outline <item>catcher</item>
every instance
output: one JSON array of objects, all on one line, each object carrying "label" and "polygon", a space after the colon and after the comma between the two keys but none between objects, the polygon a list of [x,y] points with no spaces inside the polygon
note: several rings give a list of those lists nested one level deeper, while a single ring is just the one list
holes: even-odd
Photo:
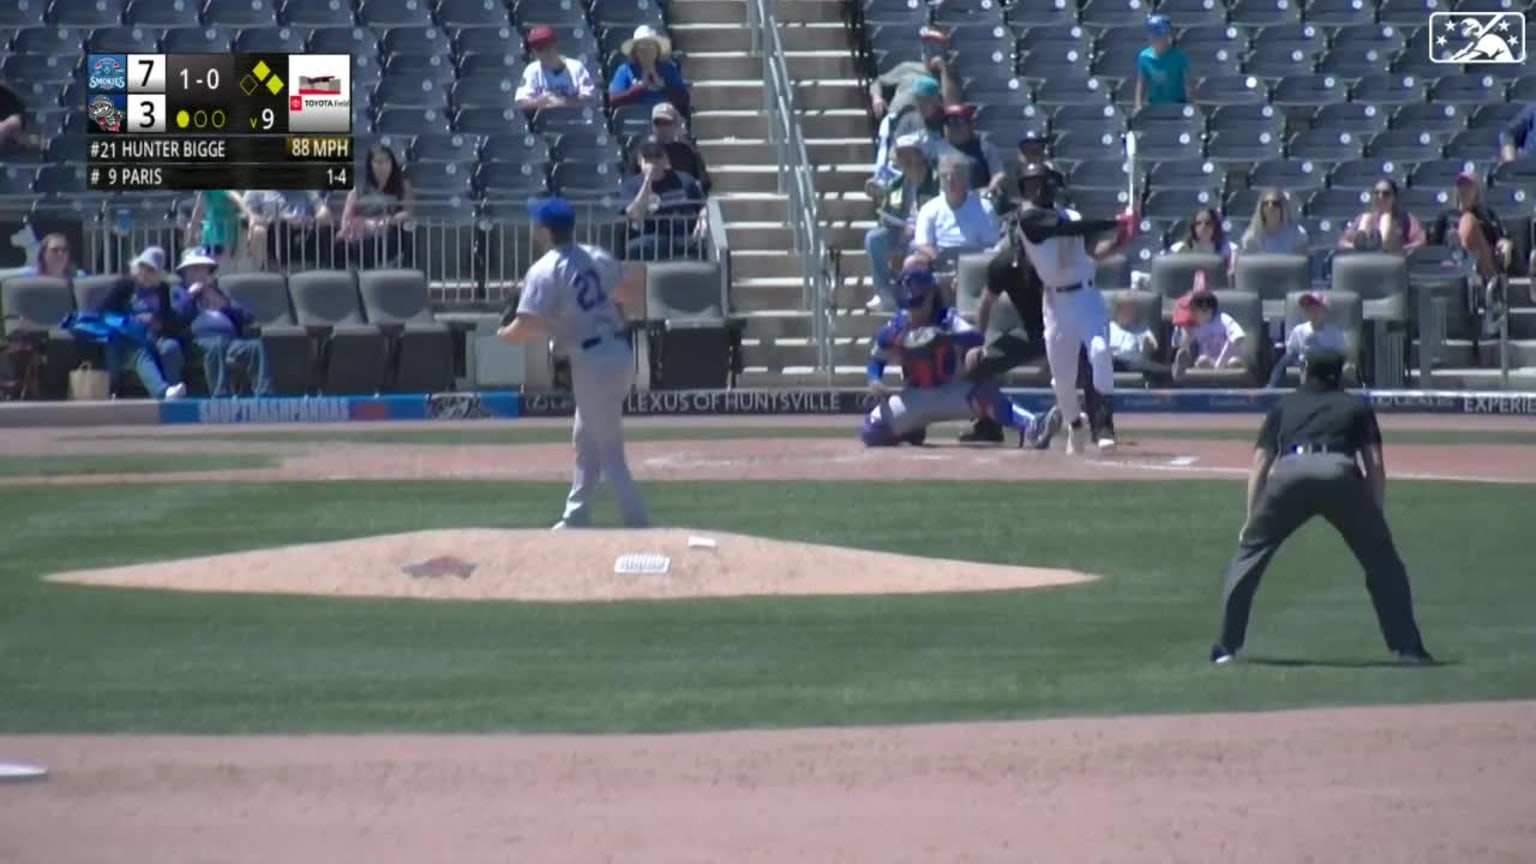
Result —
[{"label": "catcher", "polygon": [[[943,302],[932,272],[921,266],[908,266],[897,279],[900,308],[890,321],[877,332],[867,369],[869,389],[878,402],[866,417],[859,437],[869,447],[924,444],[929,424],[986,417],[1019,432],[1019,446],[1034,445],[1047,430],[1041,419],[1014,404],[993,381],[974,382],[963,377],[963,358],[970,349],[981,345],[982,334]],[[890,362],[900,362],[904,387],[893,393],[881,379]]]}]

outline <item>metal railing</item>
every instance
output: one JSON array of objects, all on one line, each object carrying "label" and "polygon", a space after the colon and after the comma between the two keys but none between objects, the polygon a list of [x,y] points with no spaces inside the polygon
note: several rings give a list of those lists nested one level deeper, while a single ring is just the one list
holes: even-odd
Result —
[{"label": "metal railing", "polygon": [[800,257],[804,282],[803,299],[812,319],[812,338],[816,346],[817,368],[825,373],[830,384],[834,373],[832,308],[835,301],[835,290],[831,281],[833,266],[823,234],[820,201],[815,185],[814,171],[795,110],[793,82],[788,73],[776,12],[776,0],[749,0],[747,7],[752,49],[763,59],[764,108],[770,118],[770,133],[779,152],[779,190],[788,197],[794,252]]},{"label": "metal railing", "polygon": [[[408,267],[426,272],[433,302],[446,308],[500,307],[520,286],[526,272],[538,255],[524,201],[482,202],[418,199],[409,218],[368,220],[345,231],[338,215],[326,222],[294,218],[239,225],[221,256],[221,267],[227,272]],[[712,200],[705,203],[707,231],[695,231],[700,219],[694,215],[650,217],[645,225],[633,225],[620,214],[622,202],[606,200],[572,202],[577,211],[576,241],[609,250],[623,260],[654,262],[696,260],[720,264],[722,309],[729,309],[729,248],[720,207]],[[97,217],[86,222],[78,264],[93,273],[124,272],[144,247],[159,246],[176,262],[183,249],[203,244],[200,227],[189,225],[184,214],[124,211],[109,204]]]}]

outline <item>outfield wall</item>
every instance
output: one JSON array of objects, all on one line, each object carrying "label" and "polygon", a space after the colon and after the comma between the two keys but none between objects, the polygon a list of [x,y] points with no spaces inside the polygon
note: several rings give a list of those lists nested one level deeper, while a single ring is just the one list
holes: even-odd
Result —
[{"label": "outfield wall", "polygon": [[[483,392],[336,397],[154,401],[118,400],[103,402],[0,402],[0,428],[41,427],[240,425],[451,420],[504,420],[522,417],[564,417],[573,414],[573,396],[563,392],[499,390]],[[627,415],[683,417],[859,415],[870,408],[870,396],[862,389],[799,389],[781,390],[650,391],[631,394],[626,407]],[[1536,393],[1437,391],[1361,391],[1382,414],[1493,415],[1527,416],[1536,421]],[[1264,411],[1287,391],[1178,390],[1127,390],[1116,395],[1116,410],[1123,414],[1256,414]],[[1005,391],[1029,410],[1043,411],[1055,401],[1050,390],[1036,388]]]}]

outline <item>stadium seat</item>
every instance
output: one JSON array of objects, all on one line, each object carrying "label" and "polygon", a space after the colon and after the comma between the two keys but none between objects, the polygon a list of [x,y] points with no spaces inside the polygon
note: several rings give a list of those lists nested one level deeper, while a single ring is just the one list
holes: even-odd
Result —
[{"label": "stadium seat", "polygon": [[1098,79],[1083,75],[1062,75],[1042,82],[1036,89],[1035,96],[1036,104],[1043,107],[1053,107],[1064,105],[1082,103],[1098,103],[1102,104],[1110,102],[1110,88]]},{"label": "stadium seat", "polygon": [[305,49],[305,36],[301,32],[285,27],[258,27],[241,30],[235,37],[232,48],[236,53],[269,54],[302,53]]},{"label": "stadium seat", "polygon": [[602,126],[586,129],[574,130],[559,137],[550,149],[553,161],[567,161],[610,164],[616,164],[623,161],[623,153],[618,143]]},{"label": "stadium seat", "polygon": [[457,163],[436,162],[416,162],[407,164],[405,177],[416,191],[434,197],[464,196],[470,194],[472,177],[470,169]]},{"label": "stadium seat", "polygon": [[1429,100],[1436,104],[1473,106],[1502,101],[1504,88],[1500,80],[1491,75],[1479,74],[1454,74],[1443,76],[1429,88]]},{"label": "stadium seat", "polygon": [[1501,102],[1479,106],[1472,110],[1468,122],[1469,129],[1478,129],[1501,130],[1509,125],[1526,106],[1519,102]]},{"label": "stadium seat", "polygon": [[1390,121],[1390,111],[1380,109],[1375,105],[1358,102],[1347,102],[1321,106],[1313,116],[1310,125],[1312,129],[1330,130],[1365,138],[1387,129]]},{"label": "stadium seat", "polygon": [[406,107],[389,107],[378,110],[374,117],[373,130],[381,134],[408,135],[443,133],[450,132],[448,118],[444,110]]},{"label": "stadium seat", "polygon": [[516,55],[516,47],[520,37],[510,25],[501,26],[477,26],[460,28],[452,35],[451,42],[456,60],[474,54],[490,54],[498,56]]},{"label": "stadium seat", "polygon": [[1429,13],[1444,8],[1439,2],[1431,4],[1425,0],[1375,0],[1377,22],[1405,28],[1418,28],[1426,25]]},{"label": "stadium seat", "polygon": [[1399,106],[1393,113],[1390,128],[1402,130],[1415,130],[1442,138],[1448,138],[1453,134],[1466,128],[1467,115],[1457,104],[1431,102],[1427,104]]},{"label": "stadium seat", "polygon": [[269,0],[206,0],[203,10],[202,19],[203,23],[212,26],[247,28],[277,25],[277,17],[275,9]]},{"label": "stadium seat", "polygon": [[382,28],[401,27],[429,28],[432,24],[429,6],[416,0],[361,0],[358,10],[358,19],[360,23],[377,31]]},{"label": "stadium seat", "polygon": [[1330,170],[1329,183],[1331,187],[1358,191],[1368,189],[1382,177],[1390,177],[1401,184],[1406,182],[1408,170],[1412,167],[1381,158],[1363,158],[1339,163]]},{"label": "stadium seat", "polygon": [[1441,158],[1441,148],[1435,136],[1428,132],[1410,129],[1390,129],[1385,132],[1377,134],[1366,144],[1366,154],[1373,157],[1387,159],[1399,162],[1421,162]]},{"label": "stadium seat", "polygon": [[219,285],[234,299],[250,311],[261,331],[261,339],[268,356],[268,371],[272,381],[274,395],[287,396],[307,395],[311,390],[315,361],[313,344],[308,332],[296,323],[291,307],[285,277],[275,273],[234,273],[220,276]]},{"label": "stadium seat", "polygon": [[1403,207],[1421,220],[1427,228],[1439,213],[1451,206],[1451,191],[1449,187],[1440,188],[1400,188],[1399,198]]},{"label": "stadium seat", "polygon": [[543,195],[547,188],[547,179],[542,165],[519,164],[508,162],[481,162],[475,176],[475,188],[485,199],[520,200]]},{"label": "stadium seat", "polygon": [[1144,26],[1148,13],[1147,6],[1138,0],[1087,0],[1081,5],[1080,18],[1083,26],[1099,30],[1120,27]]},{"label": "stadium seat", "polygon": [[558,23],[575,24],[583,21],[585,13],[582,3],[575,3],[570,0],[515,0],[512,4],[512,16],[516,25],[524,30],[539,25],[553,26]]},{"label": "stadium seat", "polygon": [[1279,45],[1272,46],[1256,42],[1254,49],[1240,61],[1243,74],[1255,76],[1272,82],[1285,76],[1310,72],[1314,64],[1314,60],[1300,50]]},{"label": "stadium seat", "polygon": [[380,42],[383,65],[387,68],[397,55],[407,55],[419,57],[439,57],[444,65],[448,65],[449,56],[452,52],[452,41],[445,31],[431,26],[408,25],[390,27],[384,30]]},{"label": "stadium seat", "polygon": [[1191,29],[1201,27],[1222,26],[1226,25],[1226,10],[1223,3],[1200,0],[1162,0],[1156,3],[1156,12],[1168,15],[1175,27],[1180,29],[1178,38],[1182,41]]},{"label": "stadium seat", "polygon": [[1352,101],[1381,106],[1400,105],[1418,103],[1426,100],[1428,83],[1423,79],[1411,74],[1381,73],[1362,77],[1351,88],[1351,97]]},{"label": "stadium seat", "polygon": [[479,157],[484,163],[496,162],[542,166],[550,162],[550,154],[545,140],[540,136],[531,134],[515,135],[500,134],[486,137],[480,147]]},{"label": "stadium seat", "polygon": [[[1361,356],[1364,318],[1361,298],[1352,292],[1340,290],[1330,290],[1326,292],[1327,302],[1325,319],[1330,326],[1338,328],[1344,336],[1346,345],[1345,355],[1347,363],[1353,364],[1358,371],[1362,367]],[[1301,295],[1311,289],[1305,287],[1287,294],[1285,298],[1284,331],[1289,333],[1304,320],[1300,305]],[[1287,383],[1299,376],[1299,369],[1287,370]]]},{"label": "stadium seat", "polygon": [[158,31],[141,27],[110,26],[97,29],[90,33],[86,40],[85,47],[89,53],[155,53],[158,47]]},{"label": "stadium seat", "polygon": [[0,27],[12,30],[28,27],[42,26],[45,22],[43,15],[45,8],[45,4],[33,2],[0,7]]},{"label": "stadium seat", "polygon": [[305,328],[322,328],[321,369],[322,392],[329,395],[366,395],[381,392],[388,361],[387,341],[378,327],[369,323],[359,299],[355,275],[351,272],[335,270],[315,270],[289,275],[288,284],[297,323]]},{"label": "stadium seat", "polygon": [[1286,126],[1284,113],[1267,104],[1220,105],[1211,113],[1208,123],[1209,131],[1229,135],[1244,134],[1255,136],[1265,133],[1276,139],[1283,138]]},{"label": "stadium seat", "polygon": [[1470,161],[1450,159],[1443,159],[1418,164],[1409,168],[1408,183],[1414,188],[1425,188],[1437,190],[1446,190],[1452,188],[1458,175],[1464,172],[1475,170],[1476,166]]},{"label": "stadium seat", "polygon": [[1536,76],[1528,75],[1517,79],[1508,86],[1507,93],[1507,99],[1511,102],[1523,105],[1536,103]]},{"label": "stadium seat", "polygon": [[488,108],[501,109],[514,108],[516,104],[516,83],[505,76],[474,75],[461,77],[453,84],[449,94],[449,102],[455,109],[474,108]]},{"label": "stadium seat", "polygon": [[234,31],[215,27],[178,27],[165,30],[159,42],[160,50],[168,54],[229,53],[234,39]]},{"label": "stadium seat", "polygon": [[52,0],[44,16],[45,23],[57,27],[93,28],[115,26],[121,23],[125,9],[123,0]]},{"label": "stadium seat", "polygon": [[445,54],[409,54],[397,53],[389,57],[383,68],[384,78],[419,83],[425,80],[444,87],[450,86],[457,76],[455,69]]},{"label": "stadium seat", "polygon": [[431,311],[426,274],[418,270],[381,269],[360,271],[357,276],[358,289],[367,320],[389,333],[393,358],[391,379],[394,391],[408,393],[434,393],[447,391],[452,388],[454,365],[454,338],[448,326],[437,321]]},{"label": "stadium seat", "polygon": [[1077,12],[1076,4],[1063,0],[1048,0],[1048,2],[1028,3],[1014,3],[1005,12],[1005,21],[1012,29],[1019,30],[1043,26],[1058,26],[1075,24]]},{"label": "stadium seat", "polygon": [[[1329,40],[1330,46],[1337,51],[1361,52],[1374,50],[1385,56],[1394,55],[1404,49],[1411,30],[1405,30],[1390,24],[1361,23],[1336,29]],[[1362,4],[1362,8],[1368,12],[1370,6]]]},{"label": "stadium seat", "polygon": [[599,199],[617,195],[622,178],[616,162],[587,162],[574,160],[555,163],[551,175],[551,185],[555,193],[573,199]]},{"label": "stadium seat", "polygon": [[436,19],[439,25],[446,28],[469,27],[511,27],[511,21],[507,7],[499,0],[437,0]]},{"label": "stadium seat", "polygon": [[1351,253],[1333,257],[1331,282],[1333,289],[1358,295],[1362,301],[1363,319],[1370,320],[1406,321],[1408,316],[1407,294],[1408,286],[1407,262],[1402,256],[1380,253]]},{"label": "stadium seat", "polygon": [[1222,313],[1229,315],[1241,326],[1248,338],[1243,340],[1242,349],[1244,367],[1240,369],[1216,369],[1190,368],[1184,374],[1179,386],[1192,387],[1244,387],[1256,384],[1265,370],[1261,364],[1268,362],[1269,348],[1265,332],[1262,301],[1257,295],[1243,291],[1216,290],[1215,295]]},{"label": "stadium seat", "polygon": [[1222,202],[1218,190],[1210,189],[1166,188],[1154,188],[1147,194],[1145,203],[1141,212],[1145,218],[1157,221],[1174,221],[1185,220],[1202,207],[1213,207],[1219,210]]},{"label": "stadium seat", "polygon": [[85,31],[74,28],[39,26],[19,30],[11,40],[10,51],[15,55],[61,55],[68,58],[71,68],[80,61],[74,56],[81,53],[84,43]]},{"label": "stadium seat", "polygon": [[1300,4],[1286,0],[1235,0],[1228,7],[1228,19],[1232,24],[1249,28],[1255,28],[1298,23],[1301,19]]},{"label": "stadium seat", "polygon": [[1182,46],[1189,58],[1192,71],[1196,74],[1211,77],[1242,75],[1242,54],[1236,43],[1197,43],[1190,46]]},{"label": "stadium seat", "polygon": [[1114,190],[1081,189],[1083,190],[1071,190],[1070,195],[1073,207],[1088,218],[1109,218],[1125,210],[1129,205],[1126,189]]},{"label": "stadium seat", "polygon": [[1005,22],[1001,5],[987,0],[949,0],[945,3],[935,5],[930,8],[930,15],[935,25],[947,29],[964,26],[1003,26]]},{"label": "stadium seat", "polygon": [[1213,199],[1220,194],[1225,178],[1215,163],[1196,157],[1155,162],[1146,171],[1147,187],[1152,190],[1173,190],[1205,193]]},{"label": "stadium seat", "polygon": [[1189,135],[1193,140],[1203,136],[1206,124],[1206,118],[1198,109],[1190,105],[1179,105],[1145,104],[1128,119],[1129,128],[1140,133],[1163,134],[1169,133]]},{"label": "stadium seat", "polygon": [[356,20],[352,3],[345,0],[286,0],[278,11],[279,24],[292,27],[348,27],[355,26]]},{"label": "stadium seat", "polygon": [[1442,149],[1444,158],[1480,161],[1490,160],[1495,155],[1498,145],[1497,133],[1493,130],[1483,129],[1470,129],[1454,135],[1446,141]]},{"label": "stadium seat", "polygon": [[1286,316],[1286,305],[1290,296],[1311,289],[1310,265],[1307,256],[1296,254],[1249,254],[1238,255],[1234,268],[1233,283],[1235,290],[1255,295],[1260,299],[1262,316],[1265,321],[1281,320]]},{"label": "stadium seat", "polygon": [[1073,75],[1087,78],[1090,74],[1090,65],[1093,55],[1092,51],[1074,43],[1065,43],[1057,45],[1035,48],[1020,56],[1015,69],[1019,76],[1032,81],[1044,80],[1056,75]]},{"label": "stadium seat", "polygon": [[1370,26],[1374,21],[1371,5],[1357,0],[1307,0],[1302,11],[1302,18],[1309,24],[1341,29],[1356,26]]},{"label": "stadium seat", "polygon": [[195,27],[201,24],[199,4],[190,0],[133,0],[126,7],[123,17],[123,23],[130,26],[161,27]]},{"label": "stadium seat", "polygon": [[443,112],[448,106],[448,92],[430,79],[410,79],[402,77],[389,77],[379,82],[372,95],[372,105],[376,111],[388,107],[436,109]]},{"label": "stadium seat", "polygon": [[1078,162],[1069,172],[1068,187],[1072,190],[1117,191],[1126,189],[1128,185],[1127,173],[1128,163],[1122,158],[1096,159]]},{"label": "stadium seat", "polygon": [[[948,67],[952,74],[963,80],[993,77],[1000,79],[1010,76],[1009,68],[1016,68],[1016,61],[1011,50],[995,50],[987,51],[972,49],[956,54],[949,62]],[[1082,74],[1086,74],[1087,64],[1085,60],[1078,71]]]},{"label": "stadium seat", "polygon": [[1275,84],[1271,97],[1271,104],[1283,108],[1311,108],[1343,103],[1349,98],[1345,81],[1337,76],[1322,74],[1302,75],[1287,75]]},{"label": "stadium seat", "polygon": [[73,335],[57,326],[65,316],[76,310],[69,282],[63,279],[41,276],[12,276],[0,281],[0,307],[5,333],[28,330],[47,334],[43,357],[43,388],[45,392],[63,394],[67,392],[67,372],[81,364],[81,351]]},{"label": "stadium seat", "polygon": [[1325,187],[1327,183],[1327,173],[1319,164],[1303,159],[1282,159],[1261,162],[1255,165],[1249,175],[1249,186],[1256,189],[1276,188],[1292,193],[1308,192]]},{"label": "stadium seat", "polygon": [[1082,105],[1065,105],[1058,108],[1051,114],[1050,125],[1052,129],[1064,132],[1082,132],[1090,134],[1123,134],[1127,126],[1126,118],[1115,105],[1093,103]]},{"label": "stadium seat", "polygon": [[1153,129],[1137,133],[1138,158],[1151,162],[1198,158],[1201,154],[1203,143],[1200,136],[1172,129]]},{"label": "stadium seat", "polygon": [[1305,202],[1304,211],[1307,216],[1316,219],[1329,219],[1342,225],[1369,207],[1369,187],[1357,189],[1353,188],[1333,188],[1320,190],[1311,194]]},{"label": "stadium seat", "polygon": [[57,195],[62,196],[85,192],[87,187],[84,166],[79,164],[51,164],[41,167],[33,181],[33,191],[43,195]]},{"label": "stadium seat", "polygon": [[[968,80],[963,83],[962,89],[969,104],[979,107],[998,106],[1023,106],[1031,104],[1033,100],[1032,90],[1022,78],[1010,77],[1001,79],[988,76],[983,78]],[[648,115],[646,119],[647,125],[649,121]]]},{"label": "stadium seat", "polygon": [[1227,259],[1216,255],[1200,253],[1157,254],[1151,261],[1150,276],[1150,290],[1165,299],[1173,299],[1189,292],[1193,286],[1196,272],[1205,272],[1206,284],[1212,290],[1225,288],[1228,283]]},{"label": "stadium seat", "polygon": [[651,320],[688,323],[693,325],[724,324],[727,310],[722,309],[719,266],[711,262],[691,261],[668,261],[648,264],[646,270],[646,316]]},{"label": "stadium seat", "polygon": [[[591,22],[600,27],[615,27],[631,30],[642,25],[648,25],[664,32],[666,25],[665,17],[661,5],[650,0],[615,0],[608,2],[597,1],[592,6]],[[892,2],[881,2],[876,0],[864,4],[864,21],[878,23],[885,21],[920,26],[925,20],[925,8],[916,0],[896,0]]]},{"label": "stadium seat", "polygon": [[1282,139],[1266,131],[1255,134],[1250,131],[1220,131],[1211,133],[1206,146],[1206,158],[1219,164],[1230,163],[1254,163],[1282,158],[1284,154]]},{"label": "stadium seat", "polygon": [[528,125],[523,112],[514,108],[500,108],[480,107],[459,109],[454,112],[451,119],[451,130],[457,133],[489,136],[527,133]]},{"label": "stadium seat", "polygon": [[1324,52],[1318,59],[1316,66],[1316,72],[1353,80],[1376,74],[1385,73],[1389,68],[1391,55],[1376,48],[1365,47],[1360,49],[1352,48],[1334,48]]},{"label": "stadium seat", "polygon": [[1358,158],[1363,155],[1363,141],[1352,133],[1325,127],[1317,127],[1295,135],[1288,143],[1286,150],[1290,158],[1308,160],[1319,162],[1342,162]]},{"label": "stadium seat", "polygon": [[1254,51],[1273,49],[1284,53],[1298,52],[1302,57],[1304,63],[1311,63],[1328,47],[1329,41],[1324,29],[1313,24],[1298,22],[1262,26],[1252,34],[1252,45]]},{"label": "stadium seat", "polygon": [[1231,214],[1234,219],[1248,219],[1255,211],[1259,200],[1265,190],[1254,182],[1250,187],[1233,191],[1224,198],[1221,209],[1223,213]]},{"label": "stadium seat", "polygon": [[477,136],[457,134],[447,134],[438,133],[416,136],[407,149],[407,161],[412,164],[434,162],[458,164],[473,163],[478,157],[481,143]]},{"label": "stadium seat", "polygon": [[1252,76],[1230,75],[1221,75],[1202,78],[1196,83],[1194,100],[1202,105],[1255,104],[1264,104],[1267,100],[1268,94],[1261,80]]},{"label": "stadium seat", "polygon": [[[1095,51],[1095,41],[1092,35],[1076,22],[1062,25],[1049,25],[1026,28],[1017,35],[1017,51],[1022,52],[1062,45],[1074,45],[1087,54]],[[1145,27],[1137,27],[1135,31],[1141,34],[1141,43],[1145,43]],[[1098,47],[1102,49],[1102,43]]]},{"label": "stadium seat", "polygon": [[474,53],[461,56],[457,63],[457,74],[461,77],[490,76],[500,76],[515,81],[520,81],[524,64],[519,55],[509,54]]},{"label": "stadium seat", "polygon": [[378,53],[379,47],[371,32],[361,27],[323,27],[312,31],[306,43],[307,50],[312,53],[323,54],[331,53],[340,54],[353,54]]}]

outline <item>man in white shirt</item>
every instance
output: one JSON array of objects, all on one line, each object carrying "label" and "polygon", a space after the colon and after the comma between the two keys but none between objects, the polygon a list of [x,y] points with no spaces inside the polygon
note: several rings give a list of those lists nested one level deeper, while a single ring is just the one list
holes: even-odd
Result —
[{"label": "man in white shirt", "polygon": [[[1299,297],[1298,304],[1306,320],[1293,327],[1288,335],[1283,356],[1276,362],[1267,385],[1271,390],[1283,387],[1287,370],[1300,364],[1307,351],[1314,347],[1328,348],[1348,357],[1348,346],[1343,330],[1329,325],[1326,320],[1327,306],[1326,297],[1320,292],[1308,292]],[[1346,363],[1346,376],[1349,371]]]},{"label": "man in white shirt", "polygon": [[961,254],[990,250],[998,244],[1001,232],[1001,224],[990,201],[970,190],[971,169],[966,158],[951,154],[939,160],[938,172],[941,194],[925,203],[918,212],[914,235],[914,244],[918,254],[934,263],[934,270],[950,270]]},{"label": "man in white shirt", "polygon": [[515,94],[516,104],[524,111],[534,112],[547,108],[599,105],[599,92],[593,79],[581,61],[560,54],[556,35],[551,27],[537,26],[528,32],[527,45],[536,60],[524,69],[521,82]]}]

